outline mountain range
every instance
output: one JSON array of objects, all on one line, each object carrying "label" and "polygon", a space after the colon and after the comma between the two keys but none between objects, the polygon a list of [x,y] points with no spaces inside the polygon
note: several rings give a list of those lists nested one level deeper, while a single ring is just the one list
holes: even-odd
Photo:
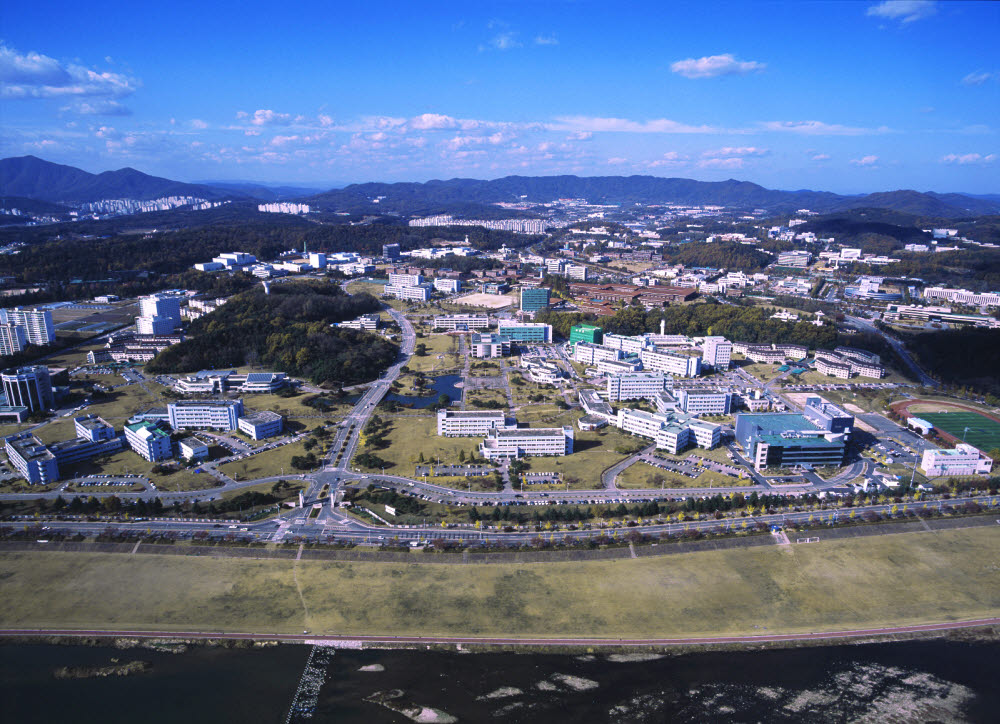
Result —
[{"label": "mountain range", "polygon": [[539,177],[511,176],[493,180],[460,179],[434,180],[423,183],[362,183],[307,196],[311,190],[303,187],[274,187],[238,182],[191,184],[153,176],[128,168],[96,174],[30,156],[0,159],[0,196],[72,205],[111,199],[149,200],[171,196],[191,196],[211,200],[227,199],[298,200],[321,210],[372,213],[426,214],[475,212],[498,202],[547,202],[562,198],[582,198],[592,203],[714,205],[792,214],[802,208],[825,214],[871,207],[927,217],[956,218],[1000,213],[1000,197],[902,190],[850,196],[811,190],[770,190],[752,182],[733,180],[714,182],[647,176],[616,176],[594,177],[561,176]]}]

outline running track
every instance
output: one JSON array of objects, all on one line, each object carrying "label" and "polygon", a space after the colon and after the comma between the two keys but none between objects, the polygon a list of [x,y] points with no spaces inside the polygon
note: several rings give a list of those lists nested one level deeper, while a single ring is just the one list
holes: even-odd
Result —
[{"label": "running track", "polygon": [[402,636],[361,635],[349,636],[306,634],[265,634],[245,632],[193,631],[74,630],[70,629],[0,629],[0,637],[38,636],[101,637],[188,639],[228,639],[330,644],[338,643],[478,645],[603,647],[735,644],[799,641],[816,641],[877,636],[928,633],[1000,625],[1000,618],[982,619],[881,628],[836,630],[823,632],[655,639],[609,638],[549,638]]}]

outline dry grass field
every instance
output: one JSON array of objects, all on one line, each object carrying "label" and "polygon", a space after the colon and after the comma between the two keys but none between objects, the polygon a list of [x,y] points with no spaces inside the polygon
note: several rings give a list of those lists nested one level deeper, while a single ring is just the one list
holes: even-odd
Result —
[{"label": "dry grass field", "polygon": [[475,565],[317,562],[147,555],[63,553],[4,553],[0,557],[5,602],[0,617],[2,627],[187,630],[342,634],[666,637],[824,631],[834,629],[889,626],[995,616],[1000,604],[1000,529],[976,529],[825,541],[810,545],[774,546],[611,561]]}]

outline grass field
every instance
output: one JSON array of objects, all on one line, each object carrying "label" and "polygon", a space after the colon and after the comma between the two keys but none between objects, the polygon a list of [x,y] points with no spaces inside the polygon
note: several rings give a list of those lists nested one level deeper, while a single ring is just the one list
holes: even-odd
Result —
[{"label": "grass field", "polygon": [[407,367],[414,371],[422,371],[426,372],[443,369],[453,369],[459,366],[458,347],[458,338],[447,335],[431,335],[416,340],[417,345],[424,344],[426,348],[426,356],[411,356],[407,363]]},{"label": "grass field", "polygon": [[373,454],[394,464],[392,468],[387,468],[387,472],[398,475],[413,475],[415,465],[420,464],[417,457],[422,453],[426,462],[436,464],[440,457],[440,464],[459,464],[459,452],[463,450],[466,456],[477,449],[482,437],[445,437],[436,435],[436,419],[428,416],[416,418],[395,417],[391,418],[391,428],[385,438],[390,443],[386,448],[372,450]]},{"label": "grass field", "polygon": [[921,413],[920,418],[925,419],[936,427],[948,433],[956,438],[987,452],[994,449],[1000,448],[1000,424],[974,412],[941,412],[937,413]]},{"label": "grass field", "polygon": [[[60,475],[62,480],[68,480],[78,476],[101,474],[110,475],[135,474],[147,477],[159,490],[172,492],[207,489],[221,485],[216,479],[207,473],[195,473],[193,469],[182,468],[166,473],[152,473],[153,464],[147,461],[127,447],[113,455],[81,462],[71,466],[60,466]],[[95,490],[106,493],[105,489],[81,488],[75,492],[86,494]]]},{"label": "grass field", "polygon": [[904,534],[787,546],[690,553],[644,559],[591,562],[475,565],[307,562],[222,558],[69,553],[5,553],[0,558],[5,604],[0,610],[0,626],[24,628],[136,629],[345,634],[660,637],[799,632],[900,625],[995,616],[1000,604],[1000,574],[994,562],[1000,554],[1000,529],[980,528],[971,530]]}]

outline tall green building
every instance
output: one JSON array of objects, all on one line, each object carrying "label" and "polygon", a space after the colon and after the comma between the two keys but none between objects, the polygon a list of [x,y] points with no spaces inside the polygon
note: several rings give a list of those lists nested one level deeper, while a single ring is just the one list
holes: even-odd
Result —
[{"label": "tall green building", "polygon": [[535,312],[548,307],[550,302],[550,289],[543,287],[521,289],[520,302],[521,310],[527,312]]},{"label": "tall green building", "polygon": [[578,342],[585,342],[593,344],[601,344],[603,337],[603,332],[601,328],[593,325],[577,325],[572,327],[569,340],[572,345]]}]

